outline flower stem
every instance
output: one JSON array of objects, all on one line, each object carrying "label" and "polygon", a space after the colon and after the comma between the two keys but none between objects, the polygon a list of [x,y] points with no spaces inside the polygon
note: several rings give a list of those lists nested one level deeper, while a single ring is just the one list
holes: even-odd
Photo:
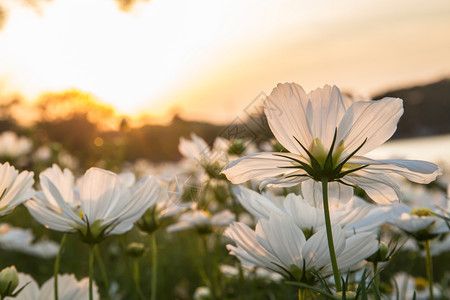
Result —
[{"label": "flower stem", "polygon": [[425,240],[424,242],[424,246],[426,253],[426,269],[428,282],[429,286],[430,300],[432,300],[434,299],[433,290],[433,274],[432,259],[430,249],[429,240]]},{"label": "flower stem", "polygon": [[136,293],[137,299],[144,299],[142,292],[140,288],[140,283],[139,285],[140,280],[139,271],[139,263],[137,258],[134,258],[133,260],[134,274],[133,278],[135,291]]},{"label": "flower stem", "polygon": [[329,208],[328,197],[328,179],[322,179],[322,186],[323,202],[325,221],[327,236],[328,245],[331,263],[332,265],[333,273],[337,291],[341,291],[342,289],[340,276],[337,263],[334,244],[333,240],[331,224]]},{"label": "flower stem", "polygon": [[375,288],[376,288],[378,292],[379,290],[379,275],[377,274],[378,272],[378,262],[373,262],[373,268],[374,278],[374,282]]},{"label": "flower stem", "polygon": [[151,244],[152,258],[151,256],[152,264],[152,279],[151,286],[151,300],[156,300],[157,290],[157,247],[156,234],[152,232],[151,237]]},{"label": "flower stem", "polygon": [[94,247],[95,254],[95,258],[97,261],[100,268],[100,270],[104,284],[104,287],[106,291],[107,299],[111,299],[109,291],[109,283],[105,267],[103,261],[103,260],[100,254],[99,248],[96,244]]},{"label": "flower stem", "polygon": [[89,248],[89,300],[93,300],[93,276],[94,258],[94,245],[90,245]]},{"label": "flower stem", "polygon": [[64,233],[61,240],[59,250],[57,256],[55,260],[54,269],[54,299],[57,300],[58,300],[58,276],[60,264],[61,254],[62,256],[62,250],[65,243],[67,239],[67,233]]}]

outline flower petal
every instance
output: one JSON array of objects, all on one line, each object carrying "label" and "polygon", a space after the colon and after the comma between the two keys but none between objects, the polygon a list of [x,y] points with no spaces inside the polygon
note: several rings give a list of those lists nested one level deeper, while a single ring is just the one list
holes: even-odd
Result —
[{"label": "flower petal", "polygon": [[312,142],[311,132],[307,120],[306,113],[308,102],[308,97],[302,87],[294,83],[287,83],[283,84],[279,84],[273,90],[269,97],[265,98],[264,109],[268,122],[269,126],[275,137],[289,152],[299,154],[301,153],[306,154],[295,139],[296,138],[307,148]]},{"label": "flower petal", "polygon": [[245,209],[258,219],[269,219],[271,213],[284,214],[283,210],[275,204],[268,198],[250,189],[240,186],[233,187],[233,192],[238,200]]},{"label": "flower petal", "polygon": [[258,153],[244,157],[234,161],[226,166],[221,173],[225,174],[230,181],[235,184],[239,184],[252,179],[257,180],[269,178],[274,178],[280,176],[286,176],[295,173],[307,174],[303,170],[295,168],[294,169],[286,168],[293,166],[293,161],[287,157],[291,157],[294,159],[302,159],[297,155],[289,153],[269,152],[265,153]]},{"label": "flower petal", "polygon": [[[341,93],[336,86],[325,85],[323,88],[318,88],[312,91],[308,95],[310,101],[307,107],[307,112],[306,116],[310,127],[313,139],[319,138],[325,149],[330,149],[335,132],[335,131],[345,113],[345,108]],[[310,145],[303,145],[307,147]]]},{"label": "flower petal", "polygon": [[347,111],[338,127],[337,142],[344,141],[344,154],[349,154],[355,150],[367,139],[363,147],[358,152],[359,156],[372,150],[383,143],[392,136],[396,129],[398,121],[403,113],[403,101],[398,98],[383,98],[382,100],[374,101],[366,101],[354,102]]},{"label": "flower petal", "polygon": [[358,156],[349,160],[349,163],[353,164],[368,165],[365,169],[373,173],[375,172],[384,173],[389,172],[398,174],[406,178],[411,181],[418,183],[427,184],[435,180],[437,176],[442,174],[441,168],[437,165],[430,162],[418,160],[396,159],[374,160],[364,157]]},{"label": "flower petal", "polygon": [[341,180],[345,183],[358,186],[364,190],[368,195],[371,199],[380,204],[388,205],[393,201],[400,199],[400,188],[397,182],[392,179],[388,175],[380,173],[374,173],[363,170],[359,170],[344,177]]}]

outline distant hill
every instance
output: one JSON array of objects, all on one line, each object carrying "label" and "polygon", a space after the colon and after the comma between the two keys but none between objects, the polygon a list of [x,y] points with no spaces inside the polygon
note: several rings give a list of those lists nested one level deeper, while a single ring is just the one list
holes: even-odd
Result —
[{"label": "distant hill", "polygon": [[425,85],[416,86],[389,91],[373,96],[372,99],[380,99],[384,97],[397,97],[403,99],[404,103],[404,113],[400,120],[397,131],[392,138],[405,138],[420,137],[447,134],[450,134],[450,79],[446,79]]}]

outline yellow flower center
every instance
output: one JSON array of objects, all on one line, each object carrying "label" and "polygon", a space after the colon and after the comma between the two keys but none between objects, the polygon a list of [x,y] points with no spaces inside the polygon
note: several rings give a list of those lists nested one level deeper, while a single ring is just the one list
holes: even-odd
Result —
[{"label": "yellow flower center", "polygon": [[424,207],[416,207],[411,210],[410,215],[415,215],[419,217],[434,216],[434,214],[431,210],[430,208]]}]

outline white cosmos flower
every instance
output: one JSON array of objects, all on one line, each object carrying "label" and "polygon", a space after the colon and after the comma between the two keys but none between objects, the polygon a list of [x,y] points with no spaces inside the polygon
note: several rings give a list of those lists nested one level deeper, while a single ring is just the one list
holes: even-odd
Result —
[{"label": "white cosmos flower", "polygon": [[415,237],[419,241],[431,239],[440,234],[450,232],[450,226],[447,221],[442,218],[435,215],[435,211],[428,207],[417,207],[413,208],[402,203],[395,203],[393,207],[391,220],[390,223]]},{"label": "white cosmos flower", "polygon": [[79,232],[83,240],[89,243],[97,242],[107,235],[114,234],[121,234],[132,229],[133,225],[142,215],[157,199],[160,187],[155,177],[144,177],[129,188],[117,174],[97,168],[90,168],[81,179],[77,181],[79,187],[75,187],[73,174],[67,168],[63,171],[55,165],[40,174],[40,180],[42,191],[37,193],[33,199],[27,202],[26,206],[33,217],[39,222],[50,229],[66,232]]},{"label": "white cosmos flower", "polygon": [[[313,279],[311,271],[317,271],[325,275],[332,274],[331,262],[328,249],[327,234],[325,228],[319,230],[307,240],[304,234],[291,217],[272,214],[269,219],[260,219],[254,231],[243,223],[235,222],[225,231],[225,235],[235,242],[236,246],[226,245],[231,254],[237,256],[244,265],[261,267],[278,273],[288,278],[308,282]],[[362,260],[375,252],[378,248],[378,243],[375,235],[367,232],[355,234],[348,238],[345,237],[345,233],[338,225],[334,225],[332,229],[337,261],[340,270],[346,272],[355,268]]]},{"label": "white cosmos flower", "polygon": [[375,201],[382,204],[388,204],[399,197],[399,185],[387,174],[392,173],[401,175],[412,181],[420,183],[430,183],[442,172],[436,164],[423,161],[398,159],[375,160],[362,156],[385,142],[395,132],[399,119],[403,113],[403,104],[400,98],[386,98],[376,101],[365,101],[355,102],[350,105],[345,103],[337,86],[324,86],[306,94],[302,87],[294,83],[278,85],[264,102],[264,109],[270,127],[275,137],[290,153],[267,152],[254,154],[232,162],[222,171],[230,181],[237,184],[252,179],[262,180],[261,188],[268,184],[288,187],[310,180],[318,182],[324,180],[340,183],[340,192],[347,195],[352,193],[341,191],[356,185],[362,188]]},{"label": "white cosmos flower", "polygon": [[[19,288],[28,283],[24,289],[20,292],[18,296],[14,298],[8,297],[4,299],[10,300],[14,299],[19,300],[45,300],[54,299],[54,276],[48,280],[39,288],[38,284],[30,275],[22,273],[18,273],[19,279]],[[78,281],[73,274],[63,274],[65,275],[58,274],[58,300],[89,300],[89,279],[86,277],[79,281]],[[99,299],[99,295],[97,287],[94,282],[93,293],[93,299],[97,300]]]},{"label": "white cosmos flower", "polygon": [[32,190],[32,186],[34,182],[33,176],[33,172],[24,171],[19,173],[16,169],[8,163],[0,164],[0,217],[5,215],[11,212],[15,207],[23,202],[29,198],[33,196],[34,191]]},{"label": "white cosmos flower", "polygon": [[[271,214],[275,213],[281,216],[290,217],[296,224],[307,236],[325,227],[325,222],[323,209],[311,205],[314,201],[306,201],[301,195],[289,194],[280,202],[274,199],[267,192],[262,195],[254,191],[241,186],[237,186],[233,188],[234,194],[244,208],[258,219],[264,219],[268,220]],[[354,196],[346,205],[336,205],[331,207],[331,220],[332,224],[337,224],[346,231],[347,236],[358,232],[373,231],[386,222],[390,218],[389,207],[377,207],[368,203],[359,197]]]},{"label": "white cosmos flower", "polygon": [[0,248],[10,251],[16,251],[39,257],[46,258],[51,258],[56,256],[59,250],[59,244],[53,241],[49,240],[45,240],[34,242],[35,238],[30,229],[24,229],[11,226],[3,222],[0,226]]}]

